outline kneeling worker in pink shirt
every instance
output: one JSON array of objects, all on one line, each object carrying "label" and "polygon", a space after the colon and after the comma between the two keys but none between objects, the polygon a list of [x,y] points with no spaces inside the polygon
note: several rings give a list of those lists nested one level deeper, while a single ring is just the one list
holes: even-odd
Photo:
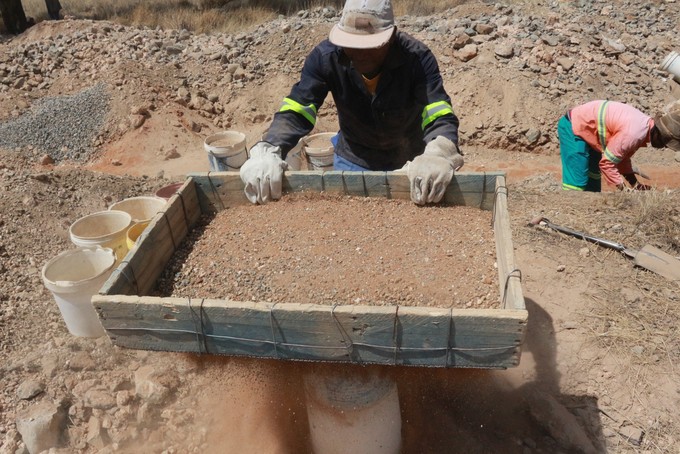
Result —
[{"label": "kneeling worker in pink shirt", "polygon": [[627,187],[638,190],[650,189],[650,187],[638,182],[631,159],[638,149],[649,144],[655,148],[668,147],[680,152],[680,107],[654,119],[631,106],[619,102],[596,100],[573,108],[558,121],[558,132],[562,165],[562,185],[564,190],[590,191],[597,192],[601,191],[601,175],[611,185],[621,190]]}]

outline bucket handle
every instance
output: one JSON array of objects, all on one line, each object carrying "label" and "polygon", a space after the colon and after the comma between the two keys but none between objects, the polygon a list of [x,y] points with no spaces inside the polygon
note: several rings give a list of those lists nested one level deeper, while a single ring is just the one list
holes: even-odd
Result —
[{"label": "bucket handle", "polygon": [[[250,158],[250,156],[249,149],[247,145],[247,141],[244,140],[244,146],[246,153],[246,160]],[[207,150],[208,154],[214,158],[217,159],[219,158],[214,154],[212,150]],[[239,169],[241,168],[243,164],[241,166],[237,167],[229,166],[232,167],[235,169]]]}]

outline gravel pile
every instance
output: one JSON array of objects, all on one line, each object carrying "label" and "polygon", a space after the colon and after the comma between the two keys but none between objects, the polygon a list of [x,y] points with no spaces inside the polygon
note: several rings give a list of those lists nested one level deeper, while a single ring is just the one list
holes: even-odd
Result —
[{"label": "gravel pile", "polygon": [[35,103],[30,111],[19,117],[0,124],[0,147],[12,149],[21,148],[32,148],[48,154],[57,162],[67,160],[82,162],[86,160],[93,149],[92,142],[98,135],[107,115],[109,100],[109,95],[104,84],[100,83],[92,87],[69,96],[43,98]]}]

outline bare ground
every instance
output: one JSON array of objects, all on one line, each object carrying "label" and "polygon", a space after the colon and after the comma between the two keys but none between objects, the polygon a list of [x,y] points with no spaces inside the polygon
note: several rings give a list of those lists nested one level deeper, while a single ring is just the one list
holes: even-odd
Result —
[{"label": "bare ground", "polygon": [[[648,193],[577,194],[559,191],[560,166],[554,143],[532,152],[506,146],[466,146],[466,170],[506,170],[513,240],[530,320],[519,367],[505,371],[390,369],[399,385],[404,453],[474,452],[543,452],[678,453],[680,389],[677,365],[680,358],[680,286],[634,266],[630,260],[610,250],[527,225],[536,216],[637,248],[650,243],[675,256],[680,255],[678,162],[672,152],[642,150],[638,161],[651,176],[657,189]],[[15,150],[0,150],[0,375],[0,453],[26,452],[15,425],[25,410],[42,401],[57,403],[67,414],[66,428],[55,452],[212,452],[257,453],[310,452],[308,426],[300,378],[309,365],[271,361],[124,350],[111,345],[107,338],[92,340],[76,338],[68,334],[52,297],[40,281],[40,268],[49,258],[70,247],[67,228],[76,219],[127,197],[148,194],[190,172],[209,169],[201,139],[218,128],[194,109],[169,101],[159,103],[139,129],[119,130],[114,115],[110,135],[86,164],[40,165],[41,152],[19,153]],[[526,96],[533,88],[520,79],[475,82],[472,71],[445,80],[452,94],[468,93],[477,106],[460,108],[462,121],[481,122],[501,95],[508,108],[500,116],[532,107],[534,116],[545,115],[546,130],[557,120],[552,101]],[[247,133],[249,142],[257,139],[296,75],[277,73],[257,85],[229,94],[230,127]],[[169,91],[174,77],[161,71],[147,77],[133,62],[116,70],[131,75],[113,100],[112,111],[127,115],[131,101],[145,98],[152,86],[157,94]],[[74,21],[33,29],[15,41],[2,44],[4,53],[17,43],[57,33],[60,27],[89,28]],[[90,85],[90,81],[71,76],[52,85],[52,94]],[[152,400],[140,386],[149,365],[159,387]],[[28,95],[13,91],[1,101],[9,111],[20,97],[39,97],[35,90]],[[300,48],[308,48],[324,27],[301,39]],[[39,394],[25,399],[26,383],[39,383]],[[335,121],[331,115],[320,119],[331,130]]]}]

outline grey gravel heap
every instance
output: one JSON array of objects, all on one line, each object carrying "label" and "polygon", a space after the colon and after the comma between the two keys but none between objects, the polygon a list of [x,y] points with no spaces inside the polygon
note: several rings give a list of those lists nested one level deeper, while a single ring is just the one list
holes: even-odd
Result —
[{"label": "grey gravel heap", "polygon": [[29,147],[50,155],[56,162],[70,160],[81,162],[86,160],[93,149],[92,145],[104,123],[108,112],[109,96],[105,84],[101,83],[72,95],[44,98],[36,102],[28,113],[0,124],[0,147],[11,149],[23,149]]}]

